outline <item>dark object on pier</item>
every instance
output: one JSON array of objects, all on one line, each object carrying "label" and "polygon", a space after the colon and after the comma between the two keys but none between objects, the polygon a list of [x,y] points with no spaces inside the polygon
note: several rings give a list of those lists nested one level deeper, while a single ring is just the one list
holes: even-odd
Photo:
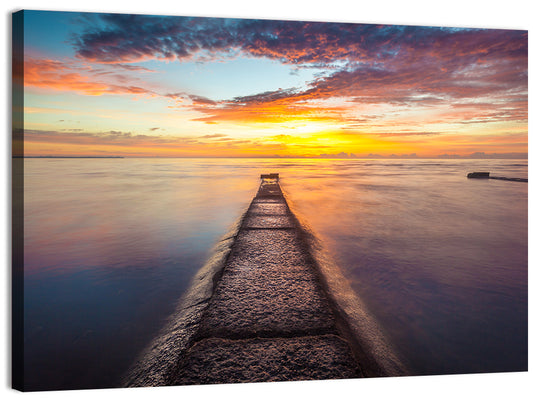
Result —
[{"label": "dark object on pier", "polygon": [[272,173],[268,174],[261,174],[261,179],[278,179],[279,181],[279,173]]},{"label": "dark object on pier", "polygon": [[470,172],[472,173],[468,173],[467,178],[489,178],[490,172]]},{"label": "dark object on pier", "polygon": [[470,178],[481,178],[488,179],[503,180],[507,181],[524,182],[528,182],[528,178],[510,178],[506,177],[490,176],[490,172],[470,172],[472,173],[468,173],[467,177]]}]

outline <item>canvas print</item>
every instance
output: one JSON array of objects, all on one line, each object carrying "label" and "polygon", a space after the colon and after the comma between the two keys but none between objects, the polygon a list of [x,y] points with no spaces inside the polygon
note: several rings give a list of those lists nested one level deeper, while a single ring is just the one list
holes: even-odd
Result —
[{"label": "canvas print", "polygon": [[528,31],[443,27],[23,10],[13,13],[13,161],[13,388],[26,391],[343,379],[527,371],[528,59]]}]

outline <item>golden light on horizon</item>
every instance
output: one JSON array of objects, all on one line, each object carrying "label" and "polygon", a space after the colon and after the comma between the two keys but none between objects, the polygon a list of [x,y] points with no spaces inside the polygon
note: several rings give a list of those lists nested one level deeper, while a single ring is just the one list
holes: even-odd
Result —
[{"label": "golden light on horizon", "polygon": [[[191,30],[183,39],[183,43],[195,36],[201,45],[175,53],[151,44],[160,43],[159,30],[135,38],[141,41],[148,40],[151,45],[138,47],[130,41],[130,32],[119,32],[124,48],[116,48],[117,42],[93,42],[94,37],[86,35],[84,23],[71,25],[72,33],[87,40],[73,47],[66,36],[52,46],[54,51],[35,51],[36,45],[28,46],[19,78],[24,84],[24,139],[26,155],[50,154],[103,154],[155,156],[295,156],[390,156],[406,155],[436,156],[450,154],[460,156],[481,152],[510,156],[527,156],[527,32],[417,28],[421,33],[415,44],[399,27],[380,32],[377,26],[360,33],[355,26],[350,34],[334,23],[317,37],[327,38],[311,45],[308,40],[295,43],[290,21],[276,27],[267,22],[249,30],[236,21],[224,27],[228,34],[216,47],[202,36],[214,22],[208,19],[197,22],[207,29]],[[44,32],[29,29],[27,43],[41,43]],[[268,42],[244,40],[250,35],[269,36]],[[191,27],[177,17],[174,22],[184,32]],[[449,42],[460,43],[458,52],[449,50]],[[359,46],[366,40],[375,42],[373,46]],[[309,31],[308,36],[316,38],[319,32]],[[140,47],[148,53],[139,55]],[[337,44],[347,39],[344,47]]]}]

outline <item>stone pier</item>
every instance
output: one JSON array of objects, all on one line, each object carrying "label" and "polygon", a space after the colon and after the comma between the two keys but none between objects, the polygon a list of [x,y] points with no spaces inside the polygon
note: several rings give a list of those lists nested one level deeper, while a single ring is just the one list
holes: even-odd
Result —
[{"label": "stone pier", "polygon": [[214,292],[203,314],[192,342],[177,364],[170,383],[173,385],[352,378],[363,376],[347,338],[341,333],[331,301],[321,286],[316,266],[306,248],[304,238],[280,188],[277,174],[263,175],[260,187],[245,216]]}]

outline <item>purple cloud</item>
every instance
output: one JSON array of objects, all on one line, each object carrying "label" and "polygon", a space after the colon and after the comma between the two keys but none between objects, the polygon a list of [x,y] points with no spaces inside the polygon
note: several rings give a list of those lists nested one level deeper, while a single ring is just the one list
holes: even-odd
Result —
[{"label": "purple cloud", "polygon": [[201,51],[216,54],[241,52],[252,56],[265,57],[293,64],[314,64],[323,65],[345,60],[384,65],[387,61],[399,59],[415,61],[419,54],[432,54],[435,59],[467,59],[471,62],[495,58],[522,58],[527,56],[527,32],[506,30],[456,29],[425,27],[312,22],[154,16],[114,14],[97,14],[102,22],[76,36],[73,41],[78,56],[94,61],[115,63],[146,59],[189,59]]},{"label": "purple cloud", "polygon": [[253,108],[260,115],[266,114],[257,108],[274,103],[289,112],[303,112],[302,107],[311,101],[342,97],[356,103],[385,103],[404,106],[430,106],[461,103],[481,99],[487,104],[479,108],[482,120],[527,119],[527,31],[474,29],[311,22],[105,14],[96,14],[93,18],[99,19],[72,41],[78,57],[94,62],[124,65],[143,60],[192,60],[196,58],[243,55],[268,58],[300,68],[320,68],[323,72],[304,88],[291,88],[254,94],[216,102],[208,98],[186,93],[167,94],[169,98],[189,100],[192,108],[208,116],[198,119],[213,123],[220,119],[242,118],[245,107]]}]

